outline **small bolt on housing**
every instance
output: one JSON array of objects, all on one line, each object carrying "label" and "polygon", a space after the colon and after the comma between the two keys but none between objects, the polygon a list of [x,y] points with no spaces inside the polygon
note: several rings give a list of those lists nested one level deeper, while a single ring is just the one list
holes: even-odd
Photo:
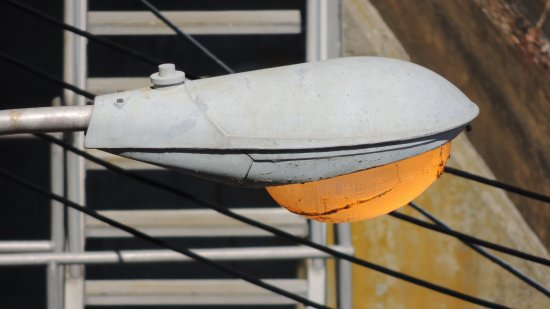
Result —
[{"label": "small bolt on housing", "polygon": [[175,65],[171,63],[168,63],[159,65],[159,72],[155,73],[150,76],[151,80],[155,88],[159,88],[164,87],[171,86],[183,83],[185,80],[185,73],[181,71],[176,70]]}]

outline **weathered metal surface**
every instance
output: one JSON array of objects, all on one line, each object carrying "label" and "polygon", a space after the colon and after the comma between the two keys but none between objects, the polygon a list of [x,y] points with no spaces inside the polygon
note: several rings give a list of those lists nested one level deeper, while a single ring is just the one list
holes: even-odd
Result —
[{"label": "weathered metal surface", "polygon": [[477,107],[455,87],[437,74],[409,62],[379,57],[351,57],[261,70],[191,81],[187,81],[184,85],[153,90],[149,88],[97,97],[85,145],[90,148],[193,149],[225,150],[236,149],[311,149],[352,146],[408,140],[444,132],[461,126],[474,119],[478,112]]},{"label": "weathered metal surface", "polygon": [[8,110],[0,111],[0,134],[14,134],[21,133],[44,132],[77,131],[85,130],[88,126],[92,111],[93,106],[72,106],[68,107],[54,107],[32,108]]},{"label": "weathered metal surface", "polygon": [[148,88],[97,97],[86,139],[86,147],[100,149],[134,159],[180,170],[192,174],[224,182],[248,186],[261,186],[319,180],[404,159],[437,147],[455,137],[464,125],[477,115],[478,109],[456,88],[436,74],[408,62],[376,57],[358,57],[295,65],[186,82],[182,85],[157,89]]}]

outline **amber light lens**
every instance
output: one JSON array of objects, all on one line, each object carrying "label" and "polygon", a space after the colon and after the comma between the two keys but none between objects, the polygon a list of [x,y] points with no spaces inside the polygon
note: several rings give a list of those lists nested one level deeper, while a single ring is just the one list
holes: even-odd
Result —
[{"label": "amber light lens", "polygon": [[419,195],[440,176],[450,153],[450,142],[438,148],[407,159],[383,166],[309,183],[275,186],[265,188],[277,203],[292,212],[318,221],[336,223],[357,221],[371,218],[388,213],[407,204]]}]

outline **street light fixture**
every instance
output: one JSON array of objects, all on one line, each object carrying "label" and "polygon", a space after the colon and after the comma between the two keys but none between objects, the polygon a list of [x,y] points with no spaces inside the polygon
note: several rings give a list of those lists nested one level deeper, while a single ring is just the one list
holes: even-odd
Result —
[{"label": "street light fixture", "polygon": [[[95,97],[94,107],[57,108],[56,114],[71,114],[46,125],[51,117],[35,117],[40,112],[19,110],[16,123],[7,116],[15,111],[0,112],[0,132],[87,129],[85,143],[86,148],[95,148],[126,157],[182,171],[186,173],[235,185],[250,187],[265,187],[277,202],[291,211],[313,219],[329,222],[343,222],[360,220],[384,214],[404,205],[425,190],[441,173],[450,151],[450,142],[478,113],[478,108],[458,89],[439,75],[412,63],[380,57],[354,57],[287,66],[190,81],[171,65],[161,65],[158,73],[151,75],[153,87]],[[25,123],[35,125],[31,128],[24,127]],[[24,115],[35,114],[34,120]],[[43,125],[36,126],[39,118]]]}]

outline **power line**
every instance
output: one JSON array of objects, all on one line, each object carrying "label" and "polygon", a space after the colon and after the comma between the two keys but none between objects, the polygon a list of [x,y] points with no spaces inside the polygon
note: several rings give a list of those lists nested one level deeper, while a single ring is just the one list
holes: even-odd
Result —
[{"label": "power line", "polygon": [[495,187],[520,195],[546,203],[550,203],[550,196],[531,191],[508,184],[495,180],[490,179],[447,166],[444,170],[447,173],[460,177],[471,180],[491,186]]},{"label": "power line", "polygon": [[550,266],[550,260],[507,247],[474,237],[473,236],[452,230],[421,220],[415,218],[395,211],[388,214],[388,215],[413,224],[422,227],[441,233],[449,235],[470,243],[483,246],[495,250],[543,265]]},{"label": "power line", "polygon": [[438,292],[480,305],[492,308],[500,308],[502,306],[455,291],[381,266],[335,250],[330,248],[296,236],[286,232],[238,214],[228,209],[210,203],[170,185],[151,179],[121,168],[115,165],[100,159],[60,140],[49,135],[37,133],[36,136],[62,147],[112,171],[116,172],[141,182],[174,194],[185,198],[190,201],[212,209],[222,214],[247,224],[264,230],[279,237],[285,238],[300,244],[308,246],[324,252],[334,257],[340,258],[356,264],[406,281]]},{"label": "power line", "polygon": [[[509,272],[518,278],[532,287],[536,289],[548,297],[550,297],[550,291],[512,266],[494,255],[481,248],[466,241],[461,240],[463,243],[472,249]],[[414,209],[433,222],[440,226],[449,230],[452,230],[442,221],[430,213],[413,202],[410,202],[409,205]]]},{"label": "power line", "polygon": [[36,68],[18,59],[4,53],[0,52],[0,60],[7,62],[44,79],[57,85],[63,88],[68,89],[72,91],[89,99],[94,100],[95,95],[66,82],[46,72]]},{"label": "power line", "polygon": [[303,297],[279,288],[247,274],[235,269],[231,268],[195,253],[188,249],[164,240],[149,235],[138,230],[102,215],[91,209],[78,204],[34,184],[0,168],[0,175],[28,189],[64,204],[66,206],[86,214],[96,219],[128,233],[137,238],[142,239],[158,246],[175,251],[192,259],[203,263],[212,267],[275,293],[286,297],[308,306],[325,309],[330,307],[319,304]]},{"label": "power line", "polygon": [[145,0],[140,0],[153,14],[174,31],[175,31],[178,36],[190,42],[199,49],[207,56],[222,68],[230,74],[234,73],[234,70],[227,65],[218,57],[209,50],[203,45],[190,35],[186,33],[181,30],[172,22],[167,18],[153,5],[149,1]]},{"label": "power line", "polygon": [[162,63],[162,61],[136,51],[127,47],[103,38],[58,20],[48,15],[25,4],[11,0],[0,0],[13,7],[21,10],[34,16],[55,26],[84,37],[91,41],[96,42],[113,49],[133,57],[148,64],[154,65],[156,66]]},{"label": "power line", "polygon": [[[132,172],[98,158],[90,154],[47,134],[36,133],[37,136],[85,158],[110,170],[149,185],[183,197],[190,201],[209,208],[242,222],[267,231],[281,237],[290,239],[296,242],[309,246],[315,244],[315,248],[330,254],[332,253],[324,250],[332,250],[332,252],[338,252],[326,247],[319,249],[317,244],[313,243],[272,227],[250,219],[233,212],[227,209],[201,199],[178,188],[169,185]],[[422,227],[455,237],[461,240],[466,241],[514,256],[544,265],[550,266],[550,260],[497,244],[462,233],[446,229],[398,212],[392,212],[389,215],[416,225]]]}]

